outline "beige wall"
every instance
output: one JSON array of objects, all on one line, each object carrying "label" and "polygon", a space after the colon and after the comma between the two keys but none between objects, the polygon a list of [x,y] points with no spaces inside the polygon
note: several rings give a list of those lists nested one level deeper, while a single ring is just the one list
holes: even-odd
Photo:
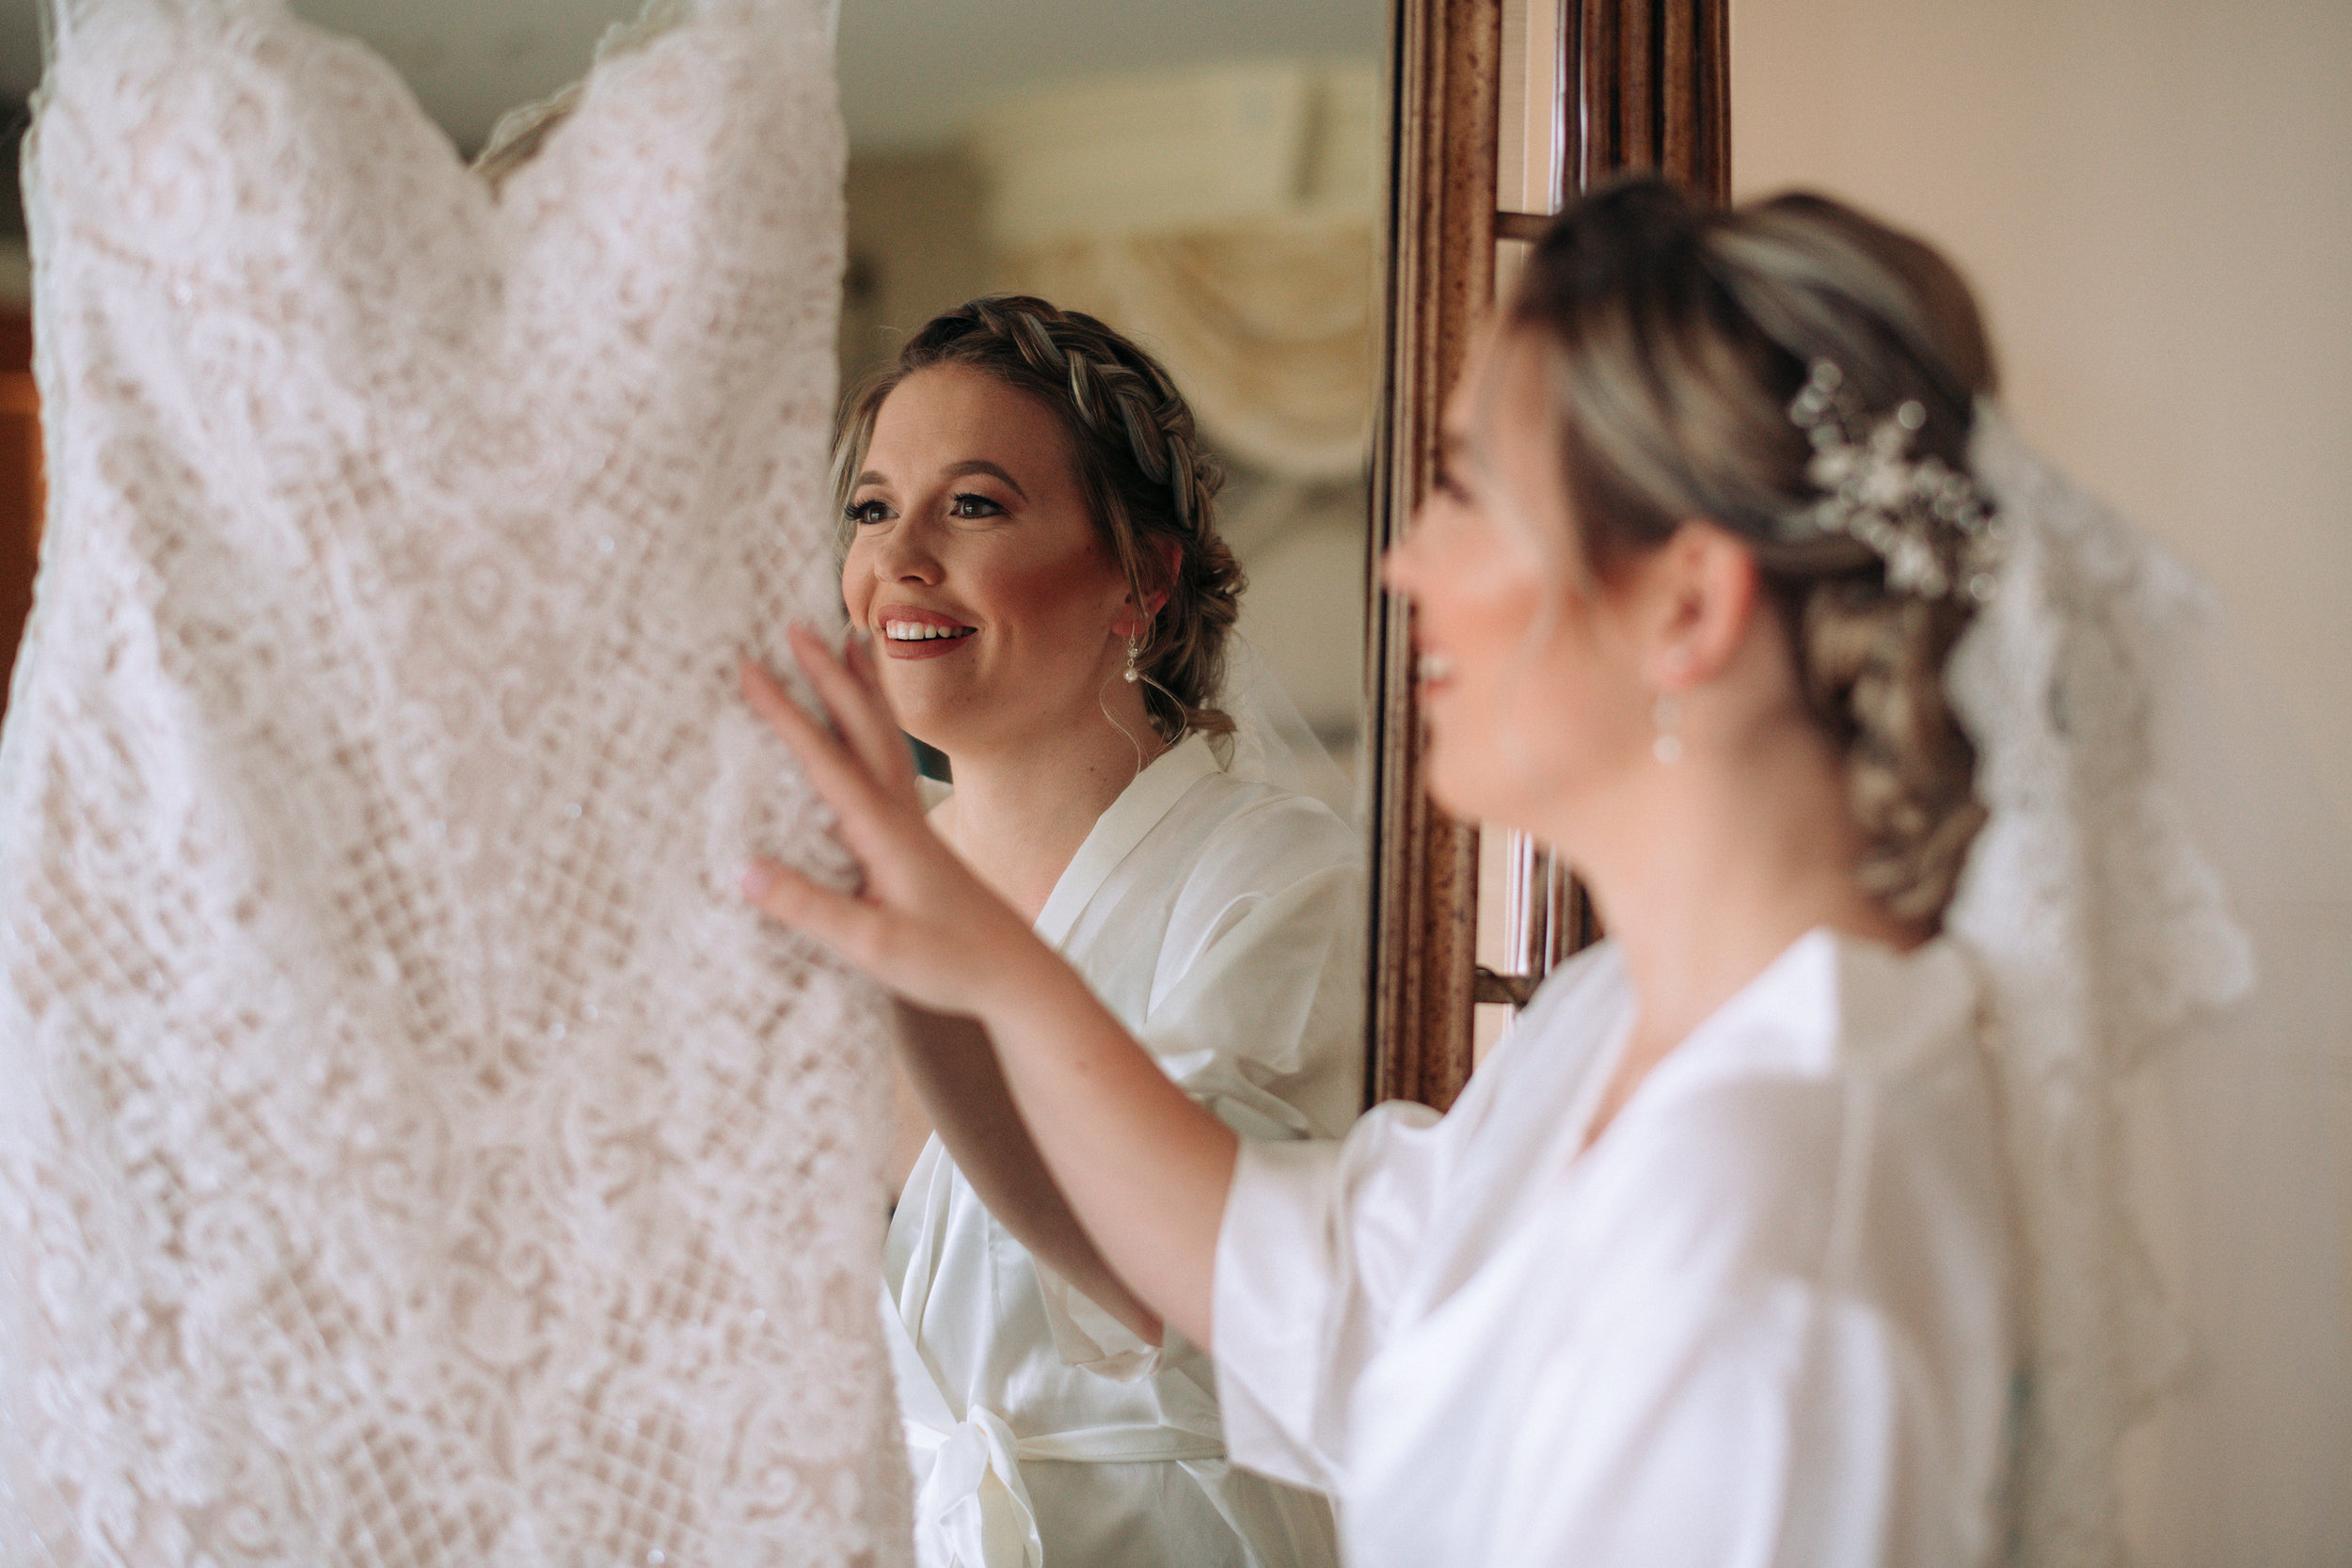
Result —
[{"label": "beige wall", "polygon": [[988,291],[993,266],[983,221],[983,195],[978,171],[957,151],[943,150],[892,155],[851,155],[845,182],[850,275],[845,291],[839,342],[844,386],[891,359],[906,338],[934,315]]},{"label": "beige wall", "polygon": [[2319,0],[1732,0],[1734,170],[1740,196],[1803,183],[1850,197],[1937,241],[1967,269],[1990,310],[2016,422],[2045,452],[2157,531],[2217,584],[2269,673],[2343,813],[2352,818],[2352,4]]}]

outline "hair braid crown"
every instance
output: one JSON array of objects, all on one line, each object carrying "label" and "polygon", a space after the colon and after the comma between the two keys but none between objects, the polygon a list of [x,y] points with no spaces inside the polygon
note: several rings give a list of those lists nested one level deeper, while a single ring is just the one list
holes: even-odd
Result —
[{"label": "hair braid crown", "polygon": [[1039,400],[1061,420],[1104,546],[1125,577],[1137,606],[1157,605],[1137,662],[1149,712],[1163,738],[1171,742],[1188,731],[1226,734],[1232,721],[1214,705],[1224,682],[1225,648],[1245,580],[1237,562],[1214,527],[1223,469],[1200,442],[1192,411],[1163,367],[1139,345],[1095,318],[1021,294],[984,296],[934,318],[910,339],[895,361],[853,389],[843,404],[833,474],[835,504],[846,511],[881,404],[907,376],[942,365],[969,366]]}]

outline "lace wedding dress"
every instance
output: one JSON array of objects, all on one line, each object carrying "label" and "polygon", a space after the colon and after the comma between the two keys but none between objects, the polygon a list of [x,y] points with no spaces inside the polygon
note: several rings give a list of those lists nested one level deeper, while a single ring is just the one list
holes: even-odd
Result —
[{"label": "lace wedding dress", "polygon": [[16,1565],[890,1564],[905,1560],[905,1485],[873,1302],[886,1111],[874,998],[750,913],[734,892],[747,852],[821,853],[812,800],[735,697],[735,659],[771,647],[787,617],[827,612],[823,465],[842,225],[828,0],[698,0],[600,63],[571,116],[499,190],[466,170],[382,62],[260,0],[82,0],[60,22],[29,165],[53,521],[0,760],[0,1560]]}]

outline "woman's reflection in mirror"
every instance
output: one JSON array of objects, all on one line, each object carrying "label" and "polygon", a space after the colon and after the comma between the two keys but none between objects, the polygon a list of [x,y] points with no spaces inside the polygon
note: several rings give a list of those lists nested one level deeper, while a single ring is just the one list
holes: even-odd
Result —
[{"label": "woman's reflection in mirror", "polygon": [[[933,320],[847,401],[834,469],[845,536],[842,597],[903,731],[946,756],[953,784],[928,811],[936,837],[1067,959],[1184,1091],[1245,1137],[1332,1136],[1356,1112],[1361,1074],[1361,851],[1355,833],[1316,800],[1233,771],[1232,721],[1219,702],[1243,575],[1214,525],[1220,475],[1182,397],[1154,359],[1103,323],[1031,297],[982,298]],[[1206,1357],[1165,1327],[1089,1243],[1015,1113],[987,1041],[971,1022],[907,1007],[905,1026],[921,1037],[901,1092],[903,1191],[887,1243],[887,1307],[918,1488],[917,1533],[925,1563],[1115,1563],[1315,1564],[1337,1560],[1328,1513],[1321,1500],[1227,1468]]]}]

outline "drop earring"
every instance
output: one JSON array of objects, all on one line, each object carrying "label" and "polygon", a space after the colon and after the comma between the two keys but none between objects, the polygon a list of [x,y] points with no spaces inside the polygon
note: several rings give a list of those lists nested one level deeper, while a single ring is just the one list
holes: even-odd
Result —
[{"label": "drop earring", "polygon": [[[1656,732],[1652,748],[1654,756],[1662,765],[1672,766],[1683,756],[1684,745],[1679,734],[1680,707],[1678,699],[1669,692],[1661,691],[1653,705],[1653,721]],[[1692,652],[1687,646],[1677,645],[1665,650],[1662,659],[1663,672],[1670,680],[1678,681],[1689,673],[1692,664]]]},{"label": "drop earring", "polygon": [[1653,709],[1653,721],[1657,732],[1653,743],[1653,754],[1661,764],[1671,766],[1682,757],[1684,747],[1678,732],[1680,720],[1679,704],[1675,697],[1661,693],[1656,700]]},{"label": "drop earring", "polygon": [[1139,635],[1131,632],[1127,639],[1125,666],[1123,673],[1124,680],[1130,683],[1137,682],[1140,677],[1139,661],[1142,650],[1142,642]]}]

